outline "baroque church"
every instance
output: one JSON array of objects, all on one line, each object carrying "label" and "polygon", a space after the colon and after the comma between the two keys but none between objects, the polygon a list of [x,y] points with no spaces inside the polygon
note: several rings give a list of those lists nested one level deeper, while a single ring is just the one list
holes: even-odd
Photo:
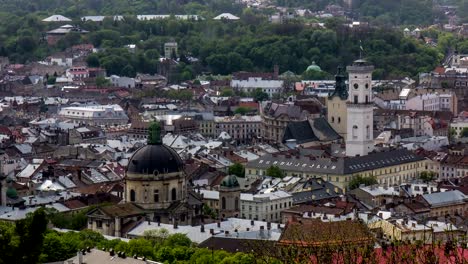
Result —
[{"label": "baroque church", "polygon": [[142,221],[150,221],[178,225],[199,225],[202,221],[202,198],[189,187],[184,170],[184,163],[176,152],[171,148],[162,144],[160,124],[154,123],[149,128],[148,144],[142,147],[135,152],[129,161],[125,179],[125,193],[123,203],[96,208],[88,213],[88,228],[106,235],[122,237],[132,228]]}]

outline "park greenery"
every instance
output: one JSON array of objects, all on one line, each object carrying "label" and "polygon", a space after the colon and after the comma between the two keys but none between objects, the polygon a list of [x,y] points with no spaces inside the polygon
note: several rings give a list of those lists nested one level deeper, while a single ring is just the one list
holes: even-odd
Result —
[{"label": "park greenery", "polygon": [[[20,264],[47,263],[66,260],[76,255],[77,251],[88,248],[119,252],[125,252],[128,257],[138,256],[164,263],[242,264],[259,263],[308,263],[312,259],[316,259],[318,263],[332,263],[331,259],[349,259],[349,261],[338,261],[343,263],[438,263],[443,256],[454,260],[454,263],[467,263],[463,258],[466,249],[458,248],[458,243],[463,244],[463,240],[451,239],[444,244],[434,243],[425,246],[419,241],[413,244],[402,243],[395,241],[390,244],[382,243],[382,250],[384,257],[379,256],[373,246],[364,246],[360,244],[327,242],[331,237],[319,246],[305,246],[292,244],[288,246],[265,246],[267,242],[262,240],[253,240],[245,244],[252,248],[251,253],[230,253],[225,251],[198,247],[184,234],[171,234],[164,228],[144,231],[142,238],[136,238],[126,242],[119,239],[109,240],[96,232],[88,230],[63,232],[47,229],[49,218],[49,212],[44,209],[39,209],[32,213],[28,214],[27,218],[14,223],[0,222],[0,263],[16,263]],[[294,238],[304,241],[308,239],[301,234]],[[332,238],[344,230],[333,230]],[[203,210],[212,210],[207,207]]]},{"label": "park greenery", "polygon": [[27,218],[16,223],[0,223],[0,263],[11,263],[26,264],[62,261],[75,256],[78,251],[88,247],[125,252],[130,257],[135,255],[165,263],[254,263],[253,256],[242,253],[234,254],[219,250],[211,250],[203,248],[199,248],[183,234],[177,234],[169,235],[167,230],[151,230],[145,233],[143,238],[133,239],[126,243],[118,239],[112,240],[107,240],[101,234],[89,230],[73,231],[64,233],[46,229],[49,219],[47,210],[40,209],[31,214]]},{"label": "park greenery", "polygon": [[378,183],[377,180],[374,176],[366,176],[356,175],[358,176],[353,177],[349,183],[349,189],[352,190],[357,188],[360,187],[361,184],[365,186],[368,186],[373,185]]}]

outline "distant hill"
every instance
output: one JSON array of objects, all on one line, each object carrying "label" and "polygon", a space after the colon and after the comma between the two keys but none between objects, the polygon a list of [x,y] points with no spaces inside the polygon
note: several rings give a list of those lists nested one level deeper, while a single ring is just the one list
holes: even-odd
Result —
[{"label": "distant hill", "polygon": [[220,13],[227,12],[235,14],[239,14],[242,10],[241,6],[230,0],[196,0],[192,1],[188,0],[32,0],[0,0],[0,12],[13,13],[19,15],[24,15],[35,12],[51,14],[56,13],[69,17],[77,17],[87,15],[124,15],[147,14],[165,14],[169,13],[176,14],[181,13],[202,14],[208,12]]},{"label": "distant hill", "polygon": [[[432,0],[357,0],[354,5],[354,9],[352,10],[352,14],[355,19],[372,21],[378,24],[395,25],[429,25],[434,23],[438,19],[445,19],[444,14],[439,11],[435,6]],[[343,0],[318,0],[314,1],[306,0],[273,0],[276,4],[291,7],[297,7],[308,8],[315,11],[324,10],[328,4],[335,4],[344,5]],[[465,5],[468,11],[468,1],[464,0],[453,0],[451,1],[441,1],[443,5],[448,2],[455,5]],[[460,11],[461,15],[466,15],[467,12]]]}]

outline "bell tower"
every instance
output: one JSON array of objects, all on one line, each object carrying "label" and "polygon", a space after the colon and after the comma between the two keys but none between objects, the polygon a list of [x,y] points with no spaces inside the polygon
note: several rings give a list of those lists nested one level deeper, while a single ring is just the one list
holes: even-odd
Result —
[{"label": "bell tower", "polygon": [[335,88],[333,92],[326,98],[327,114],[327,121],[336,132],[344,139],[346,139],[347,129],[347,111],[348,89],[346,83],[346,77],[342,67],[338,67],[338,71],[335,77]]},{"label": "bell tower", "polygon": [[346,151],[346,156],[362,156],[366,155],[373,150],[374,146],[373,137],[373,113],[372,72],[375,68],[364,60],[356,60],[351,66],[347,66],[349,90],[349,95],[347,105],[347,128]]}]

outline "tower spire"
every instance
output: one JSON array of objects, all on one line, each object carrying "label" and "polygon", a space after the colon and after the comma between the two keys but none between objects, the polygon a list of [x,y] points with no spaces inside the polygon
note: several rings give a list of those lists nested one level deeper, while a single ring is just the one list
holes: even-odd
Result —
[{"label": "tower spire", "polygon": [[147,140],[148,145],[162,145],[161,132],[160,124],[157,122],[153,122],[149,125],[148,132],[148,142]]},{"label": "tower spire", "polygon": [[346,82],[346,77],[343,72],[343,69],[340,65],[337,70],[337,74],[335,76],[335,88],[333,92],[331,93],[330,97],[337,96],[338,96],[343,100],[347,100],[348,98],[348,92]]}]

